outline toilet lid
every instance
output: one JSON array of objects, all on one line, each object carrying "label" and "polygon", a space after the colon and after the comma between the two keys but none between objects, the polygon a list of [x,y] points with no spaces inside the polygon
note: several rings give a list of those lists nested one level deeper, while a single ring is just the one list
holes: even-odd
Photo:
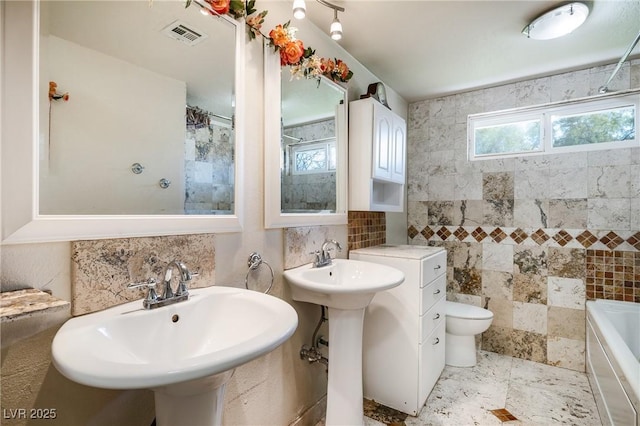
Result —
[{"label": "toilet lid", "polygon": [[491,311],[475,306],[456,302],[446,301],[445,306],[446,315],[450,317],[460,318],[464,319],[477,320],[489,319],[493,318],[493,314]]}]

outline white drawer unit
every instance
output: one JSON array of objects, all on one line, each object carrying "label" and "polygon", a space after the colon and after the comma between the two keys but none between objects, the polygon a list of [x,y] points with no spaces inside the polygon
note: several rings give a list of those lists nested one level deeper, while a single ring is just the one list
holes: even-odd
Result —
[{"label": "white drawer unit", "polygon": [[350,251],[349,258],[387,265],[400,269],[405,275],[405,281],[395,288],[376,294],[365,313],[363,343],[363,375],[364,397],[384,405],[415,416],[419,413],[445,366],[445,330],[446,252],[443,248],[403,245],[383,245]]}]

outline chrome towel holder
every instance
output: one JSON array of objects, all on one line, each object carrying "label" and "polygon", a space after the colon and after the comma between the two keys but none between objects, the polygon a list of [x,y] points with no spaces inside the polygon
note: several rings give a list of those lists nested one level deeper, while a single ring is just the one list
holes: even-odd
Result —
[{"label": "chrome towel holder", "polygon": [[252,252],[249,256],[248,261],[249,270],[247,272],[245,279],[245,285],[246,289],[249,289],[248,282],[249,274],[253,271],[257,270],[264,263],[269,269],[271,276],[271,281],[266,291],[263,292],[268,295],[273,285],[274,279],[274,273],[272,268],[267,262],[263,260],[260,254],[256,252]]}]

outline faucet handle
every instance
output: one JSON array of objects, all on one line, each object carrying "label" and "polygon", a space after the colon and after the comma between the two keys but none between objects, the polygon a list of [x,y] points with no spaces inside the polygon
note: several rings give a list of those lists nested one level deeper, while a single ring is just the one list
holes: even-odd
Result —
[{"label": "faucet handle", "polygon": [[314,265],[317,266],[322,262],[321,260],[322,254],[320,250],[316,250],[309,253],[310,254],[315,255]]},{"label": "faucet handle", "polygon": [[137,282],[129,283],[127,286],[128,289],[132,289],[144,287],[150,288],[154,288],[158,284],[157,283],[156,279],[152,278],[148,278],[146,281],[142,282]]},{"label": "faucet handle", "polygon": [[181,264],[183,269],[179,283],[175,293],[176,297],[187,295],[189,294],[187,283],[191,281],[195,277],[200,276],[199,272],[192,272],[183,264]]},{"label": "faucet handle", "polygon": [[158,299],[157,293],[155,289],[157,283],[156,279],[152,278],[148,278],[146,282],[130,283],[127,285],[127,289],[132,289],[145,287],[148,288],[148,292],[145,298],[145,303],[156,302]]},{"label": "faucet handle", "polygon": [[190,272],[187,268],[184,281],[181,280],[178,285],[175,295],[176,297],[180,296],[187,295],[189,294],[187,286],[187,282],[191,281],[193,278],[199,276],[199,273],[195,272]]}]

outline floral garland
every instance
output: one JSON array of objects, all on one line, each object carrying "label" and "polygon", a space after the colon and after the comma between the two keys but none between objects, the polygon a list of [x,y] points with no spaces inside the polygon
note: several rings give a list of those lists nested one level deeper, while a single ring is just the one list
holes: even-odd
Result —
[{"label": "floral garland", "polygon": [[[204,0],[217,15],[228,15],[236,19],[246,17],[246,24],[249,30],[248,34],[251,40],[261,36],[266,39],[271,47],[280,54],[280,60],[281,66],[289,66],[292,76],[296,78],[319,78],[323,76],[333,81],[348,82],[354,74],[348,67],[346,63],[339,59],[322,58],[316,55],[314,50],[309,47],[305,48],[303,42],[295,37],[296,28],[290,26],[290,22],[277,26],[266,36],[261,32],[261,28],[268,11],[257,12],[255,8],[255,0]],[[191,4],[193,0],[185,0],[185,8]]]},{"label": "floral garland", "polygon": [[295,37],[296,28],[289,26],[290,22],[288,22],[283,25],[277,25],[269,34],[269,45],[273,47],[275,51],[280,53],[280,60],[281,66],[290,66],[292,77],[317,78],[324,76],[334,81],[347,82],[352,78],[353,73],[342,60],[325,58],[317,56],[311,47],[305,48],[303,42]]}]

